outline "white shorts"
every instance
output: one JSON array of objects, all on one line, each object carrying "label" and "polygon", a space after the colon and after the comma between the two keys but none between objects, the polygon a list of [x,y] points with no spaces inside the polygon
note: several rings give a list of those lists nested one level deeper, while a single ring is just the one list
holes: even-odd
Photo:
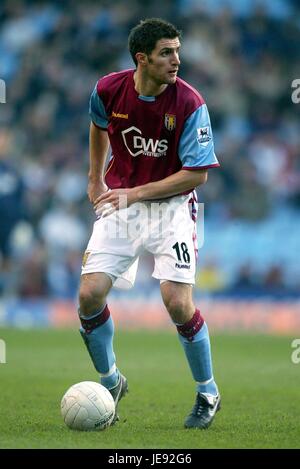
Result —
[{"label": "white shorts", "polygon": [[187,195],[181,195],[158,201],[149,201],[139,202],[97,220],[94,224],[93,231],[83,258],[82,274],[103,272],[109,275],[113,280],[113,287],[125,289],[130,288],[134,285],[140,254],[146,251],[154,255],[155,266],[152,276],[162,281],[167,280],[191,284],[195,284],[195,277],[197,250],[196,227],[197,201],[195,191]]}]

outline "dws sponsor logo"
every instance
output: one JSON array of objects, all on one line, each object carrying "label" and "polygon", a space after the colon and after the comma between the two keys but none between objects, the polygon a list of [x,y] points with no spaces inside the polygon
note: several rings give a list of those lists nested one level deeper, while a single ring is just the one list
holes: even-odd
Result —
[{"label": "dws sponsor logo", "polygon": [[160,140],[155,140],[151,138],[147,139],[142,136],[142,132],[136,127],[133,126],[123,131],[122,132],[122,137],[125,145],[130,154],[135,157],[141,154],[145,156],[160,157],[165,156],[168,148],[168,142],[166,139]]}]

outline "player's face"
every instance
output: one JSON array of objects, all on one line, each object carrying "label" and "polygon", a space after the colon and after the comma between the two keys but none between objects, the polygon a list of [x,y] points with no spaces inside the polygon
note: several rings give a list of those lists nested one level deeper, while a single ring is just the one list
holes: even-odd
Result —
[{"label": "player's face", "polygon": [[178,37],[173,39],[161,39],[157,41],[155,49],[151,53],[147,58],[148,60],[147,69],[147,73],[150,78],[159,84],[175,84],[177,75],[180,63],[179,56],[180,42]]}]

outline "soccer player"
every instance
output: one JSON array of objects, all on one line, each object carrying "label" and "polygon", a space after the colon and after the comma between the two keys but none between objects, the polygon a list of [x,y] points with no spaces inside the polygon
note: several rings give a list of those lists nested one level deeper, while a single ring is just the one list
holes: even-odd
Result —
[{"label": "soccer player", "polygon": [[[133,285],[139,254],[145,250],[153,254],[155,263],[153,277],[159,280],[163,302],[176,328],[196,385],[197,392],[195,405],[185,421],[185,427],[205,429],[210,425],[220,405],[220,395],[213,376],[209,334],[207,326],[199,310],[192,301],[192,289],[195,282],[196,252],[195,220],[197,210],[195,188],[206,182],[208,169],[220,166],[215,156],[209,114],[204,100],[196,90],[177,76],[179,68],[180,32],[171,24],[161,19],[155,18],[142,21],[130,31],[129,49],[136,68],[110,74],[99,79],[91,96],[90,105],[90,162],[88,195],[98,216],[83,261],[79,299],[79,315],[82,326],[80,330],[96,370],[100,373],[100,382],[109,389],[117,405],[127,391],[127,381],[117,368],[113,345],[114,324],[107,303],[107,296],[112,286]],[[110,143],[112,154],[105,175],[103,170]]]}]

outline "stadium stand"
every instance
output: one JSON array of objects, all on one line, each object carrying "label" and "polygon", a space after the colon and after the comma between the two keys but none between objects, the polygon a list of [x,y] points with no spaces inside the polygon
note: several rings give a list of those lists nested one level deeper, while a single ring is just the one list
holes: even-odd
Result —
[{"label": "stadium stand", "polygon": [[[222,168],[210,171],[208,184],[199,191],[199,200],[205,204],[205,243],[199,254],[198,291],[218,296],[265,295],[296,298],[300,293],[299,257],[300,247],[300,139],[299,106],[291,101],[291,83],[294,78],[300,78],[300,6],[296,0],[226,1],[200,2],[196,0],[158,1],[100,1],[94,2],[3,0],[0,6],[0,77],[7,85],[7,104],[0,104],[0,198],[1,224],[1,260],[0,289],[5,298],[48,298],[70,300],[75,299],[82,257],[93,219],[93,213],[86,196],[88,157],[88,103],[90,94],[98,77],[109,72],[132,66],[125,44],[129,28],[141,17],[162,16],[178,25],[185,32],[180,75],[199,89],[209,106],[218,156]],[[151,259],[146,256],[142,261],[136,289],[148,291],[152,265]],[[23,188],[13,199],[7,184],[12,183],[11,191],[17,190],[9,170]],[[7,234],[3,227],[6,219],[14,219]]]}]

